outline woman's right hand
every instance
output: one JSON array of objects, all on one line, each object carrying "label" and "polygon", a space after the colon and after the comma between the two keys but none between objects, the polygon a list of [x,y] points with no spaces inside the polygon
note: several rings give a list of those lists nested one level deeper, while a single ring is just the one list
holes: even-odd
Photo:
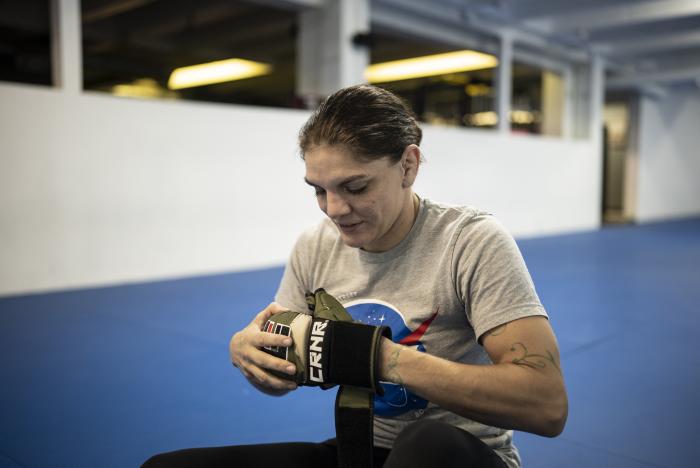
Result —
[{"label": "woman's right hand", "polygon": [[258,314],[248,326],[233,335],[229,344],[230,357],[233,365],[237,367],[251,384],[264,393],[280,396],[298,387],[295,383],[272,375],[268,370],[273,370],[292,375],[296,372],[295,366],[290,362],[273,356],[260,349],[267,346],[289,347],[292,343],[292,339],[283,335],[268,333],[261,330],[268,318],[274,314],[287,310],[277,303],[273,302]]}]

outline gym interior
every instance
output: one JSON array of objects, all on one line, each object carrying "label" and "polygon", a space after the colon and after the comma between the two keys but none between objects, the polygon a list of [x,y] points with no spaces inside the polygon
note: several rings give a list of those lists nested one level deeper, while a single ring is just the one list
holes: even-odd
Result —
[{"label": "gym interior", "polygon": [[[273,299],[296,237],[323,218],[307,184],[297,144],[298,131],[322,98],[345,86],[367,82],[392,90],[410,105],[422,124],[424,161],[415,188],[418,195],[456,205],[474,205],[495,215],[516,239],[558,339],[569,398],[569,417],[564,433],[553,439],[516,431],[514,439],[526,467],[684,468],[698,465],[693,431],[700,409],[700,359],[696,351],[700,320],[700,4],[697,0],[629,0],[570,2],[551,0],[5,0],[0,4],[0,468],[135,467],[155,453],[190,447],[290,441],[320,441],[333,436],[333,389],[303,388],[278,399],[257,392],[230,363],[228,340]],[[425,72],[435,64],[421,61],[414,75],[383,75],[389,65],[464,53],[465,66]],[[248,67],[245,75],[187,83],[191,68],[235,60]]]}]

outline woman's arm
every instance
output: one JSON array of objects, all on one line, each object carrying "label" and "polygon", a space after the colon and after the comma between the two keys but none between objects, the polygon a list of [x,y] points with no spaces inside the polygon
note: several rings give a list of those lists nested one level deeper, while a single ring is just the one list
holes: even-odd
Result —
[{"label": "woman's arm", "polygon": [[550,437],[558,436],[563,430],[568,414],[568,401],[559,360],[559,353],[556,339],[547,319],[539,315],[515,320],[487,332],[483,339],[483,345],[494,365],[470,365],[453,362],[408,348],[384,338],[382,345],[380,371],[381,379],[401,384],[430,401],[455,413],[482,423],[506,429],[516,429]]}]

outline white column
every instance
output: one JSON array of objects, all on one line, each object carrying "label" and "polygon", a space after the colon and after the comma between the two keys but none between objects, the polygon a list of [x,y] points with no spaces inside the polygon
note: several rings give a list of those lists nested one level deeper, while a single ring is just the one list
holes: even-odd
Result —
[{"label": "white column", "polygon": [[640,129],[640,111],[642,96],[633,96],[628,102],[629,115],[628,128],[628,142],[626,150],[625,159],[623,190],[623,209],[624,219],[631,221],[636,219],[636,213],[638,189],[639,163]]},{"label": "white column", "polygon": [[589,93],[589,137],[594,145],[602,151],[603,125],[604,87],[604,61],[601,56],[594,54],[591,59],[590,70]]},{"label": "white column", "polygon": [[304,98],[311,107],[320,99],[343,87],[364,82],[364,71],[369,62],[369,51],[367,47],[354,45],[352,39],[357,33],[369,33],[369,0],[328,0],[319,8],[300,13],[299,24],[300,28],[297,45],[297,94]]},{"label": "white column", "polygon": [[81,12],[80,5],[80,0],[51,0],[52,50],[52,58],[53,80],[55,86],[69,93],[80,93],[83,87],[82,76]]},{"label": "white column", "polygon": [[541,109],[542,113],[541,129],[542,135],[553,136],[562,136],[563,130],[564,111],[566,98],[565,97],[564,79],[558,74],[547,70],[543,70],[542,75],[541,93],[542,99]]},{"label": "white column", "polygon": [[510,132],[510,123],[509,114],[511,106],[512,84],[512,67],[513,45],[512,35],[505,31],[501,36],[501,42],[497,80],[497,96],[498,130],[501,134]]},{"label": "white column", "polygon": [[575,78],[572,66],[568,65],[567,66],[563,73],[563,86],[564,100],[562,112],[562,138],[573,138],[574,134],[574,125],[576,105],[575,84],[574,82]]},{"label": "white column", "polygon": [[603,150],[604,152],[603,129],[604,87],[604,61],[599,55],[594,54],[591,59],[590,69],[589,90],[589,111],[588,134],[592,149],[593,154],[596,158],[598,163],[598,172],[601,176],[599,179],[597,194],[598,194],[595,205],[599,221],[602,225],[602,202],[603,182],[602,178],[603,170]]}]

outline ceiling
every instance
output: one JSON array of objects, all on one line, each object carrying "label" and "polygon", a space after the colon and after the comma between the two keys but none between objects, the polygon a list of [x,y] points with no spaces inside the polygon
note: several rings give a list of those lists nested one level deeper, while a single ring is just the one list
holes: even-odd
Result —
[{"label": "ceiling", "polygon": [[[577,1],[555,0],[429,0],[373,0],[373,15],[388,24],[392,23],[390,16],[402,16],[409,24],[411,16],[417,16],[427,29],[453,31],[457,29],[482,35],[511,35],[517,47],[565,60],[580,61],[588,60],[591,54],[598,54],[605,59],[608,89],[630,88],[663,90],[667,86],[689,85],[700,86],[700,0],[595,0]],[[401,19],[393,24],[400,25]]]},{"label": "ceiling", "polygon": [[[605,59],[607,89],[636,89],[657,94],[675,86],[700,86],[700,0],[589,0],[583,1],[549,0],[371,0],[372,61],[467,46],[495,53],[501,37],[513,37],[516,58],[533,58],[542,63],[586,63],[594,53]],[[295,76],[297,13],[305,9],[319,7],[325,0],[81,0],[86,87],[98,88],[148,75],[163,83],[174,67],[235,56],[274,63],[278,72],[268,77],[264,87],[293,99]],[[47,0],[0,0],[0,56],[12,47],[3,42],[3,36],[32,43],[49,37],[46,10]],[[223,94],[245,103],[246,82],[215,87]]]}]

